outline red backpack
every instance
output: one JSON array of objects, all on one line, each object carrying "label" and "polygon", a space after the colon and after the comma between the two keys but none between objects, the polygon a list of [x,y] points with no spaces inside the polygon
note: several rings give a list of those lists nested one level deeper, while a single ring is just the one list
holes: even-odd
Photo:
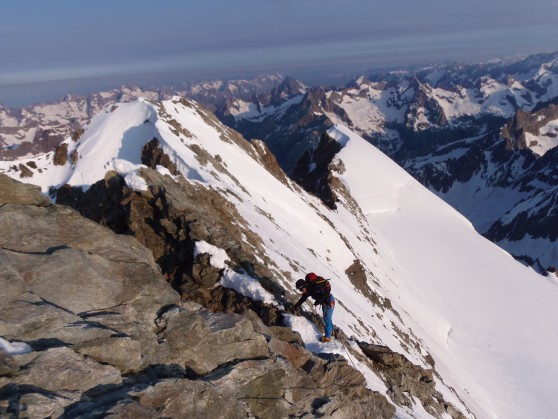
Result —
[{"label": "red backpack", "polygon": [[312,272],[306,275],[305,279],[309,285],[310,291],[313,297],[321,300],[324,297],[328,297],[331,292],[331,286],[329,280],[315,274]]}]

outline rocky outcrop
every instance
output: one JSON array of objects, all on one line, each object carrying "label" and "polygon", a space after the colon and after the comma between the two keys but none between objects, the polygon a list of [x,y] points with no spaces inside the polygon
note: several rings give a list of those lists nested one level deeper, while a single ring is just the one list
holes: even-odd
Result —
[{"label": "rocky outcrop", "polygon": [[334,157],[341,149],[341,145],[326,133],[322,137],[316,149],[305,152],[297,164],[292,174],[292,178],[303,187],[307,191],[316,195],[330,208],[334,209],[337,207],[335,203],[338,199],[333,186],[331,182],[336,182],[336,178],[332,175],[330,165]]},{"label": "rocky outcrop", "polygon": [[37,189],[24,187],[27,191],[6,193],[21,186],[0,177],[0,196],[10,196],[0,208],[0,285],[3,290],[0,300],[0,336],[11,342],[26,342],[33,350],[25,354],[0,353],[0,413],[9,417],[118,417],[134,415],[140,417],[196,417],[202,414],[213,417],[314,417],[318,416],[351,417],[393,417],[396,408],[384,397],[367,389],[363,375],[338,356],[319,357],[306,350],[297,334],[281,326],[266,326],[256,314],[215,313],[193,302],[184,302],[165,280],[150,251],[131,236],[119,235],[79,215],[75,210],[59,205],[47,205],[37,197]]},{"label": "rocky outcrop", "polygon": [[42,194],[40,188],[34,185],[21,183],[16,181],[10,177],[5,175],[0,175],[0,206],[10,203],[16,203],[24,205],[46,206],[50,205],[50,201]]},{"label": "rocky outcrop", "polygon": [[156,169],[157,166],[160,165],[169,169],[170,173],[174,175],[178,175],[178,170],[176,169],[176,165],[173,163],[168,155],[162,152],[158,139],[154,138],[144,146],[142,150],[142,162],[149,165],[152,169]]},{"label": "rocky outcrop", "polygon": [[243,270],[260,279],[264,285],[273,290],[269,279],[272,275],[268,268],[256,263],[256,255],[265,258],[265,251],[252,247],[261,242],[244,224],[235,207],[215,191],[204,186],[181,178],[176,180],[149,169],[143,169],[142,174],[151,186],[146,192],[138,193],[127,188],[122,178],[114,172],[109,172],[105,180],[93,185],[81,198],[75,189],[63,190],[63,196],[59,195],[58,202],[75,206],[83,215],[120,233],[132,234],[144,245],[150,249],[163,273],[183,296],[207,304],[208,292],[219,279],[219,272],[202,259],[194,260],[194,247],[197,241],[205,241],[225,250],[233,262],[232,268]]},{"label": "rocky outcrop", "polygon": [[409,106],[405,118],[405,124],[407,128],[413,131],[422,131],[431,128],[432,126],[437,127],[447,125],[448,121],[446,117],[443,109],[437,101],[432,97],[431,92],[432,88],[427,84],[423,84],[416,78],[410,82],[416,93]]},{"label": "rocky outcrop", "polygon": [[64,143],[57,145],[54,151],[54,155],[53,159],[54,165],[57,165],[62,166],[66,164],[68,160],[68,144]]},{"label": "rocky outcrop", "polygon": [[452,405],[445,402],[442,395],[436,391],[432,369],[423,369],[413,364],[404,356],[398,353],[391,351],[388,347],[360,342],[358,344],[362,351],[373,363],[375,367],[380,373],[387,386],[389,395],[398,405],[412,406],[413,402],[412,397],[419,399],[427,411],[435,417],[440,417],[444,414],[448,414],[454,418],[465,418],[465,416],[456,410]]},{"label": "rocky outcrop", "polygon": [[535,107],[532,111],[528,111],[520,109],[516,113],[504,126],[501,134],[502,138],[506,140],[507,147],[511,149],[525,149],[535,146],[536,144],[527,143],[527,133],[538,136],[540,129],[551,121],[558,119],[558,97],[552,101],[547,103],[541,103]]}]

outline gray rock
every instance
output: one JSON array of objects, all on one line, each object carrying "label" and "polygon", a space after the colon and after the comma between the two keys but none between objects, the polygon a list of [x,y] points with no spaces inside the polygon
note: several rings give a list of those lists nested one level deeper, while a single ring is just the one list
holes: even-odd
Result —
[{"label": "gray rock", "polygon": [[[117,369],[109,365],[102,365],[91,359],[82,357],[67,347],[53,348],[39,354],[35,353],[32,357],[27,356],[15,356],[16,360],[26,372],[11,378],[10,383],[18,385],[29,385],[49,391],[67,390],[83,392],[100,386],[111,385],[121,385],[122,381],[120,373]],[[0,386],[9,383],[3,376],[0,380]]]},{"label": "gray rock", "polygon": [[18,402],[18,418],[29,418],[60,417],[64,413],[64,409],[69,403],[69,399],[51,394],[47,395],[38,393],[28,393],[22,395]]},{"label": "gray rock", "polygon": [[250,359],[269,356],[269,351],[265,337],[254,331],[251,322],[247,319],[238,315],[213,313],[208,310],[203,309],[193,312],[183,311],[169,319],[166,330],[160,334],[160,338],[165,340],[166,356],[165,363],[174,363],[191,368],[196,374],[205,375],[221,365],[234,360]]},{"label": "gray rock", "polygon": [[157,409],[144,406],[138,402],[130,400],[126,400],[119,402],[112,408],[106,414],[105,418],[116,419],[126,418],[143,419],[151,419],[159,416]]},{"label": "gray rock", "polygon": [[224,393],[210,383],[180,379],[162,381],[154,386],[139,393],[139,402],[144,406],[158,409],[159,416],[186,419],[197,417],[233,419],[246,417],[246,413],[240,401]]},{"label": "gray rock", "polygon": [[142,346],[139,342],[128,337],[109,337],[91,341],[77,345],[74,349],[81,354],[89,357],[101,363],[113,365],[121,371],[126,373],[139,371],[142,366]]},{"label": "gray rock", "polygon": [[225,392],[233,395],[236,399],[244,401],[248,407],[250,414],[255,417],[276,418],[288,417],[291,409],[290,404],[296,402],[289,389],[296,388],[300,383],[300,374],[284,360],[278,359],[277,361],[269,360],[260,360],[248,361],[240,363],[227,375],[211,382]]},{"label": "gray rock", "polygon": [[[41,340],[47,339],[60,344],[74,344],[109,336],[114,333],[108,329],[94,326],[68,311],[43,301],[35,303],[20,300],[9,303],[0,311],[0,335],[10,339],[17,338],[32,344],[35,340],[37,346],[41,346]],[[48,342],[42,343],[48,345]]]},{"label": "gray rock", "polygon": [[41,193],[40,187],[33,185],[19,182],[4,174],[0,174],[0,206],[10,203],[25,205],[47,206],[50,205],[50,200]]},{"label": "gray rock", "polygon": [[13,356],[1,350],[0,351],[0,376],[9,375],[16,373],[19,369],[19,367],[13,357]]},{"label": "gray rock", "polygon": [[[0,206],[0,328],[0,336],[30,344],[34,351],[24,355],[0,357],[0,387],[2,391],[1,412],[16,417],[224,417],[228,418],[339,415],[358,417],[387,417],[392,407],[384,397],[366,390],[363,376],[340,359],[322,360],[306,350],[299,335],[286,328],[268,325],[280,324],[281,314],[278,308],[259,306],[248,298],[214,285],[219,278],[219,270],[211,269],[207,256],[202,255],[194,261],[192,242],[207,239],[226,248],[238,266],[242,266],[280,296],[277,285],[260,273],[269,271],[255,264],[253,250],[243,242],[245,235],[234,221],[239,214],[219,196],[192,184],[184,186],[149,170],[150,183],[163,182],[164,187],[155,187],[144,195],[128,191],[131,230],[152,247],[151,252],[131,236],[117,235],[104,227],[82,218],[75,210],[57,205],[42,206],[31,199],[27,205],[11,202]],[[161,263],[168,263],[169,273],[190,282],[194,294],[217,311],[231,310],[248,314],[215,313],[193,302],[184,302],[164,279],[152,255],[159,255]],[[157,214],[172,214],[156,223],[153,217]],[[174,281],[178,289],[186,282]],[[369,406],[383,406],[374,411]]]}]

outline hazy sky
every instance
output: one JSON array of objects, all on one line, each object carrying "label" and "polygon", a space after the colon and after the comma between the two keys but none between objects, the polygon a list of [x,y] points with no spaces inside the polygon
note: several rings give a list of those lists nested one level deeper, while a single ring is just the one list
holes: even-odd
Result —
[{"label": "hazy sky", "polygon": [[355,71],[373,68],[448,60],[469,62],[509,56],[558,50],[558,0],[394,0],[384,1],[362,0],[99,0],[4,0],[0,9],[0,102],[4,91],[16,92],[19,84],[54,82],[71,79],[82,79],[131,80],[145,73],[183,73],[198,77],[238,76],[272,72],[295,75],[315,71]]}]

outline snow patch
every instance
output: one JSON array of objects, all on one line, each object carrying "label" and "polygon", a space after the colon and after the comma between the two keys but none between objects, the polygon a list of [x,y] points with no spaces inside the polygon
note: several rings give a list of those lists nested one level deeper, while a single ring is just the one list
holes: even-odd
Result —
[{"label": "snow patch", "polygon": [[238,273],[229,268],[226,268],[222,276],[220,283],[223,287],[232,289],[243,295],[248,297],[256,301],[260,301],[266,304],[272,304],[276,302],[274,296],[262,287],[258,280],[255,279],[246,274]]},{"label": "snow patch", "polygon": [[218,269],[223,269],[227,267],[226,262],[230,260],[225,250],[217,247],[210,244],[205,241],[199,241],[195,243],[194,254],[194,258],[196,258],[202,254],[206,254],[210,255],[210,265]]},{"label": "snow patch", "polygon": [[206,254],[210,255],[210,265],[216,268],[224,270],[219,284],[226,288],[232,289],[239,293],[256,301],[261,301],[267,304],[272,304],[276,302],[274,296],[262,287],[259,281],[246,274],[236,272],[226,266],[226,262],[230,260],[225,250],[212,245],[204,241],[199,241],[195,243],[194,254],[195,259],[199,254]]},{"label": "snow patch", "polygon": [[10,342],[0,337],[0,349],[8,354],[13,355],[20,355],[30,353],[34,350],[27,344],[23,342]]},{"label": "snow patch", "polygon": [[135,164],[125,160],[119,159],[115,159],[112,163],[114,170],[118,172],[124,179],[127,186],[131,189],[135,191],[145,191],[148,189],[148,185],[146,181],[140,176],[139,171],[142,168],[147,168],[147,166],[140,164]]}]

